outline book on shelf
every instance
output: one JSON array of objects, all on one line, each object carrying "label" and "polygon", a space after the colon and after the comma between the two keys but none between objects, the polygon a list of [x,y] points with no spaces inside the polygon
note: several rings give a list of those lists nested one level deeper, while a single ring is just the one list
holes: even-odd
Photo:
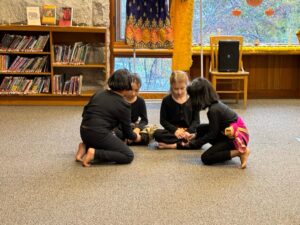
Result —
[{"label": "book on shelf", "polygon": [[28,93],[32,93],[35,94],[40,93],[40,90],[43,85],[43,79],[40,77],[35,77],[33,81],[33,83]]},{"label": "book on shelf", "polygon": [[6,33],[6,35],[5,33],[1,40],[0,49],[2,51],[3,51],[7,50],[9,46],[12,42],[14,38],[15,35]]},{"label": "book on shelf", "polygon": [[48,56],[36,57],[30,57],[32,58],[27,57],[17,56],[10,66],[8,67],[7,71],[10,72],[48,72],[49,63]]},{"label": "book on shelf", "polygon": [[23,92],[24,94],[28,94],[29,91],[33,83],[33,80],[31,79],[26,81],[28,82],[27,83],[25,88]]},{"label": "book on shelf", "polygon": [[40,8],[38,7],[26,7],[27,19],[27,25],[41,25],[40,16]]},{"label": "book on shelf", "polygon": [[62,94],[62,91],[65,78],[65,75],[61,74],[56,74],[55,76],[54,74],[53,84],[54,90],[54,94]]},{"label": "book on shelf", "polygon": [[90,43],[76,42],[73,46],[67,45],[55,45],[53,46],[54,54],[54,62],[60,64],[73,64],[77,65],[94,64],[100,64],[105,62],[105,55],[104,51],[105,51],[104,47],[102,43],[98,44],[99,43]]},{"label": "book on shelf", "polygon": [[13,83],[12,83],[10,91],[13,93],[17,93],[18,92],[21,85],[24,79],[24,77],[14,77],[13,79]]},{"label": "book on shelf", "polygon": [[4,77],[1,83],[0,88],[0,93],[5,93],[9,86],[9,85],[12,80],[12,76],[6,77],[8,76]]},{"label": "book on shelf", "polygon": [[60,10],[59,14],[59,18],[58,25],[61,26],[72,26],[73,12],[73,8],[71,7],[61,7]]},{"label": "book on shelf", "polygon": [[22,77],[14,76],[5,76],[0,86],[0,94],[30,94],[45,93],[49,93],[49,91],[50,77],[36,77],[33,79],[29,79],[23,76]]},{"label": "book on shelf", "polygon": [[81,94],[82,86],[83,75],[77,75],[75,76],[63,74],[57,74],[55,75],[54,76],[54,94],[73,95],[77,95]]},{"label": "book on shelf", "polygon": [[42,24],[47,25],[56,25],[56,6],[54,5],[43,5],[42,12]]},{"label": "book on shelf", "polygon": [[28,47],[29,48],[24,50],[27,51],[25,50],[29,51],[38,52],[42,52],[44,49],[46,45],[48,40],[49,40],[49,35],[40,35],[37,39],[35,43]]},{"label": "book on shelf", "polygon": [[22,40],[22,36],[20,35],[15,35],[14,38],[10,44],[7,50],[9,51],[13,51],[15,50],[17,46],[20,42]]},{"label": "book on shelf", "polygon": [[0,71],[5,72],[7,71],[10,61],[10,55],[0,55]]},{"label": "book on shelf", "polygon": [[9,52],[13,51],[28,52],[42,52],[44,49],[49,39],[49,35],[40,35],[37,37],[33,36],[12,35],[6,33],[3,37],[1,41],[0,48],[1,51],[5,51]]}]

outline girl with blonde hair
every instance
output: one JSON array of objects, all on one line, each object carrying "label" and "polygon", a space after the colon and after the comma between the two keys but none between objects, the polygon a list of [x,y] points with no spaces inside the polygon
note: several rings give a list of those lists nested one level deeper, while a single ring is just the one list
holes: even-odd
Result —
[{"label": "girl with blonde hair", "polygon": [[170,77],[170,94],[164,97],[162,101],[160,112],[160,123],[164,129],[157,129],[154,133],[154,139],[158,142],[157,149],[181,149],[181,142],[187,142],[192,135],[192,134],[196,132],[196,128],[200,123],[199,115],[199,111],[193,110],[191,104],[188,94],[186,89],[189,82],[189,78],[186,72],[177,70],[178,71],[173,71]]}]

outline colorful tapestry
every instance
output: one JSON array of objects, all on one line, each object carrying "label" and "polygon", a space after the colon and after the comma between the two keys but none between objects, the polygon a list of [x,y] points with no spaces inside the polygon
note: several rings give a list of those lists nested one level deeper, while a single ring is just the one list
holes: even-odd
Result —
[{"label": "colorful tapestry", "polygon": [[172,70],[181,70],[188,71],[192,64],[192,22],[193,18],[194,0],[172,0],[171,9],[171,23],[173,28],[174,36],[174,45],[172,63]]},{"label": "colorful tapestry", "polygon": [[170,22],[168,11],[168,5],[166,0],[127,0],[126,7],[126,23],[125,38],[127,44],[136,48],[169,48],[173,47],[173,34]]}]

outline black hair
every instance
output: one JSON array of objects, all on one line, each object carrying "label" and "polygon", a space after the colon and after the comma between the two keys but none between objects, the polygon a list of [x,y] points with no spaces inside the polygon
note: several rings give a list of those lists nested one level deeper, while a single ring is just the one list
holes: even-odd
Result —
[{"label": "black hair", "polygon": [[189,95],[191,100],[192,106],[195,110],[200,110],[204,109],[208,107],[214,103],[219,101],[219,97],[209,81],[207,79],[199,77],[199,78],[194,79],[191,83],[187,88],[187,92]]},{"label": "black hair", "polygon": [[120,70],[116,70],[109,78],[108,81],[108,85],[111,90],[115,91],[130,90],[132,89],[131,85],[132,81],[132,74],[126,69],[118,69]]},{"label": "black hair", "polygon": [[139,87],[143,86],[142,85],[141,79],[137,73],[132,73],[132,83],[134,83],[134,82],[138,84]]}]

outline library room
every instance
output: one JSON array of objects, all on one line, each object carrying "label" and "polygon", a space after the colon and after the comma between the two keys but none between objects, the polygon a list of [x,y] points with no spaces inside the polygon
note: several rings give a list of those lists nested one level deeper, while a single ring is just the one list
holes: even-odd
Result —
[{"label": "library room", "polygon": [[300,15],[299,0],[78,0],[0,0],[0,180],[1,224],[8,225],[81,225],[85,224],[124,225],[300,225]]}]

